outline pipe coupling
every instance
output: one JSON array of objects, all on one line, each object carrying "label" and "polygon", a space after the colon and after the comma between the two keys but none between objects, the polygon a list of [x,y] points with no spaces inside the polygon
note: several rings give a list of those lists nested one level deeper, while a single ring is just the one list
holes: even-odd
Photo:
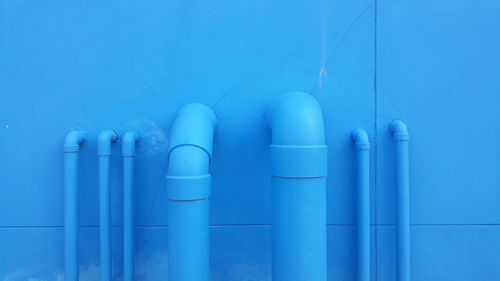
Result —
[{"label": "pipe coupling", "polygon": [[169,200],[182,201],[200,200],[210,197],[211,189],[211,177],[210,173],[205,175],[193,176],[177,176],[167,175],[167,196]]}]

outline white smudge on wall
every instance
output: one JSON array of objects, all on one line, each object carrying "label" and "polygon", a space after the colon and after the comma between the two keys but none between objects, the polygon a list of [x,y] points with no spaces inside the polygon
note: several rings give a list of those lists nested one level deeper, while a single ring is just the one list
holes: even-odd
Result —
[{"label": "white smudge on wall", "polygon": [[141,281],[158,280],[159,276],[165,276],[165,280],[168,273],[168,253],[164,252],[155,252],[148,256],[147,258],[142,255],[136,255],[135,264],[136,262],[136,272],[135,276],[137,281]]},{"label": "white smudge on wall", "polygon": [[167,131],[160,127],[152,120],[148,118],[140,118],[138,119],[130,120],[123,125],[122,131],[124,132],[130,130],[139,132],[140,140],[138,144],[138,149],[143,155],[147,157],[152,156],[159,153],[167,153],[169,140]]}]

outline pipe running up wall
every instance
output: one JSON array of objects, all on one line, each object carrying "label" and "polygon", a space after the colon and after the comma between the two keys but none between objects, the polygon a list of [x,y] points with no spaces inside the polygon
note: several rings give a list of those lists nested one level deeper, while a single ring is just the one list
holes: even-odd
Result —
[{"label": "pipe running up wall", "polygon": [[185,106],[181,109],[173,125],[169,147],[169,163],[167,179],[168,215],[168,245],[169,249],[168,270],[168,281],[209,281],[209,200],[211,185],[211,176],[209,172],[209,165],[212,155],[213,136],[217,120],[213,111],[208,107],[201,104],[192,103]]},{"label": "pipe running up wall", "polygon": [[134,179],[134,164],[136,143],[138,142],[139,136],[136,132],[131,131],[124,133],[122,146],[123,166],[123,251],[124,251],[123,255],[124,281],[133,281],[135,273],[134,252],[134,187],[133,183]]},{"label": "pipe running up wall", "polygon": [[64,146],[64,178],[65,198],[64,221],[64,227],[65,251],[64,255],[65,267],[65,281],[77,281],[79,277],[78,246],[78,229],[79,225],[78,216],[78,155],[80,147],[85,141],[86,137],[86,132],[75,130],[68,133],[65,139]]},{"label": "pipe running up wall", "polygon": [[111,222],[110,197],[109,170],[111,151],[111,143],[115,143],[119,137],[116,132],[109,130],[105,130],[100,133],[98,137],[97,149],[99,173],[99,212],[100,226],[99,230],[100,238],[100,251],[101,273],[101,281],[112,281],[111,254]]},{"label": "pipe running up wall", "polygon": [[357,239],[358,277],[358,281],[370,281],[370,187],[370,145],[367,133],[364,130],[358,129],[352,133],[352,138],[356,152],[357,180],[356,179],[357,193]]},{"label": "pipe running up wall", "polygon": [[326,186],[327,164],[327,147],[325,143],[323,118],[319,103],[311,96],[302,92],[292,92],[283,96],[275,103],[270,112],[269,122],[272,132],[272,144],[270,148],[272,176],[273,209],[272,222],[272,281],[326,281],[327,256],[326,251],[327,242],[326,215]]},{"label": "pipe running up wall", "polygon": [[396,219],[397,253],[397,281],[410,281],[411,276],[410,267],[410,206],[409,183],[409,153],[408,149],[409,135],[406,124],[400,120],[396,120],[391,123],[390,127],[395,145],[395,175],[396,197]]}]

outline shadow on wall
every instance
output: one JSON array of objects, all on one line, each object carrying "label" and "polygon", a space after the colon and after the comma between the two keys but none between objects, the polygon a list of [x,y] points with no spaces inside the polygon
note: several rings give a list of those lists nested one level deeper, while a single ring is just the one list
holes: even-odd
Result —
[{"label": "shadow on wall", "polygon": [[[136,255],[136,280],[139,281],[154,280],[159,276],[167,276],[168,253],[156,252],[146,258],[140,255]],[[31,281],[64,281],[64,272],[59,272],[48,274],[43,274],[47,272],[47,268],[41,268],[43,267],[36,268],[30,267],[32,268],[25,267],[27,268],[20,268],[12,272],[6,274],[5,277],[0,281],[18,281],[22,280]],[[100,265],[95,263],[92,263],[80,266],[79,273],[79,281],[93,281],[100,280],[101,276],[101,272]],[[120,281],[123,279],[120,272],[120,275],[112,279]]]},{"label": "shadow on wall", "polygon": [[[144,281],[157,280],[158,275],[167,277],[168,271],[168,254],[164,252],[157,252],[145,257],[139,254],[136,255],[136,272],[135,276],[137,281]],[[219,276],[216,272],[211,272],[211,280],[217,281],[226,280],[226,276],[229,280],[250,281],[256,280],[263,281],[271,281],[271,274],[262,274],[262,272],[269,272],[269,270],[264,270],[260,267],[266,266],[258,263],[241,261],[242,262],[236,262],[230,265],[223,274],[225,276]],[[31,268],[25,267],[6,274],[2,281],[18,281],[22,280],[31,281],[64,281],[64,273],[60,272],[43,275],[47,272],[47,268]],[[86,265],[80,266],[80,281],[93,281],[100,280],[100,268],[99,264],[91,263]],[[116,276],[114,280],[120,281],[124,279],[120,272],[120,276]]]}]

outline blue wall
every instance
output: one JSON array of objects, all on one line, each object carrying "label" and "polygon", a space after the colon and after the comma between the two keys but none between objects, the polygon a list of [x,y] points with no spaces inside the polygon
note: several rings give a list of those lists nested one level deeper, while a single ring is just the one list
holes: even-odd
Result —
[{"label": "blue wall", "polygon": [[[56,1],[16,1],[0,0],[0,280],[63,280],[63,227],[62,142],[69,129],[86,129],[91,137],[81,151],[80,171],[81,281],[99,280],[98,204],[96,138],[101,129],[138,130],[142,137],[138,147],[136,175],[136,260],[138,280],[166,280],[168,254],[166,217],[167,207],[165,180],[170,126],[181,105],[194,101],[212,106],[219,118],[212,167],[213,185],[211,201],[211,242],[212,280],[270,280],[271,197],[268,147],[271,138],[263,115],[275,96],[291,90],[303,90],[317,97],[323,108],[329,152],[328,202],[328,280],[355,280],[355,218],[354,153],[349,133],[359,127],[368,131],[372,144],[372,280],[395,281],[393,147],[387,125],[396,117],[405,120],[410,128],[412,249],[412,280],[500,280],[500,84],[500,1],[405,0],[387,0],[247,1]],[[121,280],[122,199],[120,143],[114,145],[111,166],[114,280]]]}]

